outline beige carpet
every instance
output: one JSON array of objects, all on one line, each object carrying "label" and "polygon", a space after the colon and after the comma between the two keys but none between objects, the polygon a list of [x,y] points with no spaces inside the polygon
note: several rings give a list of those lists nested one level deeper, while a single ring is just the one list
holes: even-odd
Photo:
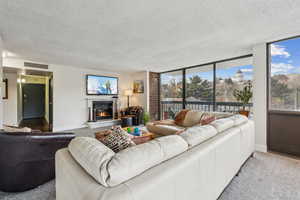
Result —
[{"label": "beige carpet", "polygon": [[[254,157],[249,159],[242,169],[239,175],[235,177],[229,186],[225,190],[219,199],[220,200],[300,200],[300,161],[293,159],[273,154],[255,153]],[[15,193],[11,194],[0,192],[0,200],[55,200],[55,187],[54,180],[33,190],[21,193]]]}]

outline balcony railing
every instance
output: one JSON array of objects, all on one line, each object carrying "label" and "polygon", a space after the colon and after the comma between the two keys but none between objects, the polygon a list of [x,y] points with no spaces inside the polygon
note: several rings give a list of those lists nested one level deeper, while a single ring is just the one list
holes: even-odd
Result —
[{"label": "balcony railing", "polygon": [[[162,119],[173,118],[176,114],[178,112],[183,109],[183,105],[182,101],[161,101],[161,115]],[[243,108],[243,104],[239,102],[216,102],[216,106],[215,111],[220,112],[233,112],[233,113],[237,112]],[[194,110],[199,110],[209,112],[214,111],[214,103],[212,102],[191,101],[190,101],[186,101],[186,108]],[[250,103],[246,105],[246,109],[252,111],[252,107],[253,105],[254,104]]]}]

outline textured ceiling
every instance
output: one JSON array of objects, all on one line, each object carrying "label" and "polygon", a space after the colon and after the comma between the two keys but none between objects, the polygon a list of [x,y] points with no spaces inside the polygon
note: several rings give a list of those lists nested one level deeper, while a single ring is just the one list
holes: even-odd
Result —
[{"label": "textured ceiling", "polygon": [[160,0],[37,0],[0,0],[0,32],[4,41],[5,49],[25,59],[31,59],[39,62],[59,64],[121,72],[134,70],[138,71],[149,69],[153,71],[164,71],[184,66],[188,66],[251,53],[253,45],[262,42],[300,34],[300,0]]}]

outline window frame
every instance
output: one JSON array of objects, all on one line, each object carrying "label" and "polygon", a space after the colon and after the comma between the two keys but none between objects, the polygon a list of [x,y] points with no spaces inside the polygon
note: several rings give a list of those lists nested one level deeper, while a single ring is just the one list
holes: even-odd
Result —
[{"label": "window frame", "polygon": [[[216,65],[219,63],[235,60],[240,59],[251,57],[253,57],[253,54],[248,54],[246,55],[240,56],[227,59],[220,60],[197,65],[190,66],[167,71],[161,72],[159,74],[160,79],[159,88],[159,102],[161,102],[161,75],[164,74],[177,71],[182,71],[182,82],[183,86],[182,101],[182,108],[185,109],[186,107],[187,102],[186,101],[186,70],[195,68],[204,67],[208,65],[212,65],[213,67],[213,107],[213,111],[216,111],[217,106],[216,103]],[[161,119],[161,109],[159,109],[159,115]],[[158,106],[161,107],[161,104]]]},{"label": "window frame", "polygon": [[281,114],[296,115],[300,115],[300,109],[299,111],[293,110],[280,110],[272,109],[270,108],[271,94],[271,86],[271,67],[272,61],[271,56],[272,58],[271,51],[271,45],[278,42],[285,41],[293,39],[300,38],[300,35],[296,35],[298,36],[294,36],[286,38],[273,41],[269,42],[266,43],[266,65],[267,71],[266,76],[267,88],[267,100],[266,104],[267,108],[267,116],[268,114],[268,113],[272,114]]}]

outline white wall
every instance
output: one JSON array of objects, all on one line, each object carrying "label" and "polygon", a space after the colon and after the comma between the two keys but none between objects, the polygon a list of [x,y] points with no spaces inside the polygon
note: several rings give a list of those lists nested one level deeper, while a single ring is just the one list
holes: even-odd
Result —
[{"label": "white wall", "polygon": [[265,43],[254,46],[253,51],[253,59],[254,75],[253,100],[254,106],[253,110],[254,114],[255,129],[256,137],[256,150],[264,152],[268,151],[267,150],[267,103],[266,105],[267,99],[267,59],[266,44]]},{"label": "white wall", "polygon": [[137,93],[130,97],[130,106],[142,106],[145,110],[149,110],[149,83],[148,84],[149,79],[149,75],[148,71],[139,71],[141,72],[125,73],[121,74],[119,78],[121,84],[119,84],[120,93],[121,107],[122,108],[126,108],[127,106],[127,96],[124,96],[124,90],[128,89],[133,90],[133,86],[134,80],[144,80],[144,93]]},{"label": "white wall", "polygon": [[3,121],[3,112],[2,97],[2,55],[3,47],[2,38],[0,34],[0,129],[2,129]]},{"label": "white wall", "polygon": [[18,98],[17,89],[17,73],[3,73],[3,78],[9,79],[8,80],[8,99],[4,99],[3,102],[3,124],[7,125],[18,126],[17,111]]},{"label": "white wall", "polygon": [[[147,72],[133,74],[127,73],[121,75],[116,73],[106,72],[103,71],[75,68],[67,66],[53,65],[49,65],[49,71],[53,72],[53,130],[56,131],[67,130],[84,127],[88,117],[87,98],[106,99],[111,98],[110,96],[86,96],[86,82],[85,75],[88,74],[115,76],[119,77],[119,95],[121,106],[122,108],[127,107],[127,98],[123,94],[123,90],[131,88],[131,90],[136,76],[140,80],[146,76]],[[137,96],[133,95],[131,105],[138,105],[147,106],[146,93]],[[4,66],[11,67],[17,67],[22,68],[24,60],[10,59],[4,59]]]}]

